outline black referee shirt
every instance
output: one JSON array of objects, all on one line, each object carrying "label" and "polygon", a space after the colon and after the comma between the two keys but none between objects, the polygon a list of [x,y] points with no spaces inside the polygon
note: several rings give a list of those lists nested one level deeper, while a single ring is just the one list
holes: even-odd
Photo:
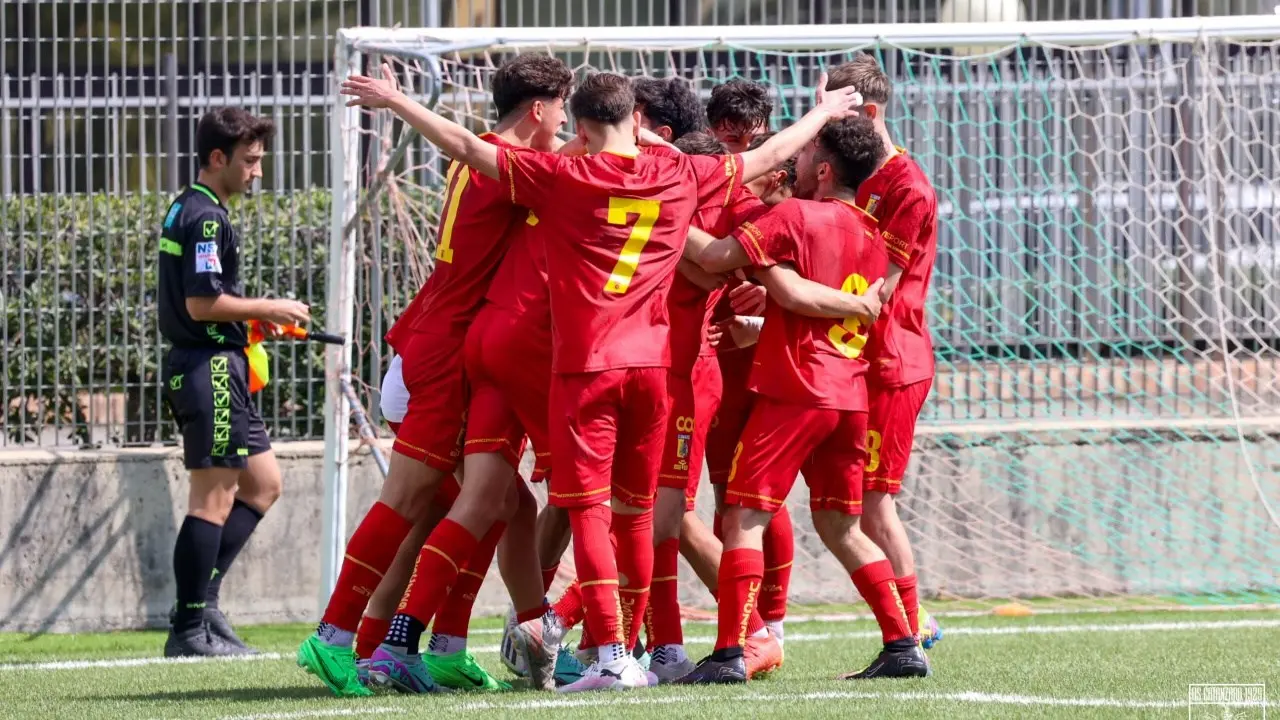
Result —
[{"label": "black referee shirt", "polygon": [[247,328],[244,322],[197,322],[190,317],[184,301],[189,297],[214,297],[223,294],[241,297],[244,290],[239,276],[239,243],[225,207],[214,192],[195,182],[172,202],[164,219],[159,246],[158,284],[159,288],[159,326],[162,335],[175,347],[216,349],[247,346]]}]

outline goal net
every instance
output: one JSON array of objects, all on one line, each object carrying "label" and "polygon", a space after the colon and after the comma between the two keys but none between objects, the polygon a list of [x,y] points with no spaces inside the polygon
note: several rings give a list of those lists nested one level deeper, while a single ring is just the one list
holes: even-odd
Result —
[{"label": "goal net", "polygon": [[[442,115],[481,132],[496,120],[486,88],[496,67],[517,53],[554,53],[581,73],[597,70],[687,78],[706,97],[715,84],[736,76],[765,81],[773,88],[775,130],[803,114],[820,71],[864,51],[876,55],[894,82],[889,128],[931,178],[939,197],[939,251],[927,307],[939,364],[900,501],[916,556],[922,596],[934,609],[984,609],[1015,600],[1033,606],[1160,607],[1280,602],[1280,215],[1280,17],[1264,16],[1211,19],[883,26],[444,29],[349,29],[339,33],[338,76],[390,61],[404,84]],[[379,339],[430,272],[445,164],[414,132],[387,116],[338,106],[334,109],[335,214],[329,326],[357,339],[350,358],[330,357],[333,373],[349,372],[369,408],[390,353]],[[811,528],[805,485],[798,483],[790,499],[797,527],[792,602],[855,602],[852,586]],[[330,390],[329,554],[339,559],[350,425],[344,404]],[[683,602],[708,607],[712,599],[683,567]],[[710,521],[712,494],[704,487],[698,510]]]}]

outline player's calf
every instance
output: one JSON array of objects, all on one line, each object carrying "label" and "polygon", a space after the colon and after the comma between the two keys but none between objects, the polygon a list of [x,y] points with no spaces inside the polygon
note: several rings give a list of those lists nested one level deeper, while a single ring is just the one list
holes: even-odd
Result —
[{"label": "player's calf", "polygon": [[909,626],[896,585],[892,566],[875,543],[861,531],[858,516],[835,510],[814,510],[813,515],[815,528],[823,542],[850,574],[853,582],[859,593],[872,609],[882,633],[883,649],[878,658],[863,671],[842,676],[847,679],[866,679],[880,677],[922,677],[929,674],[929,667]]}]

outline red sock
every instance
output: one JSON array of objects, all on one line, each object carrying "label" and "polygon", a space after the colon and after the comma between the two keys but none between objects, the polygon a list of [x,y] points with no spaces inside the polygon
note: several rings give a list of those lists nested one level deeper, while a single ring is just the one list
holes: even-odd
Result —
[{"label": "red sock", "polygon": [[755,605],[762,581],[764,564],[762,551],[746,548],[726,550],[722,555],[718,580],[720,599],[718,606],[718,632],[715,650],[736,647],[744,647],[746,639],[751,633],[748,625],[752,615],[759,616],[755,611]]},{"label": "red sock", "polygon": [[859,568],[852,574],[852,579],[858,591],[870,606],[881,628],[883,642],[887,644],[912,636],[903,605],[894,581],[892,566],[886,559],[870,563]]},{"label": "red sock", "polygon": [[517,612],[515,618],[517,623],[522,623],[540,618],[544,615],[549,606],[545,602],[535,607],[522,610]]},{"label": "red sock", "polygon": [[[574,556],[585,614],[585,623],[591,630],[591,635],[596,644],[625,642],[620,605],[618,571],[610,538],[611,512],[608,505],[601,504],[585,508],[573,508],[569,510],[573,539]],[[652,547],[651,535],[647,546]]]},{"label": "red sock", "polygon": [[765,567],[763,581],[758,604],[759,612],[764,621],[780,621],[785,617],[789,584],[794,557],[794,537],[790,513],[784,505],[774,516],[766,527],[763,539],[763,548]]},{"label": "red sock", "polygon": [[919,607],[917,591],[917,578],[915,574],[894,579],[906,615],[909,627],[913,636],[919,636],[919,626],[918,617]]},{"label": "red sock", "polygon": [[469,625],[475,600],[496,552],[496,547],[506,528],[506,522],[496,522],[481,540],[460,572],[457,579],[436,616],[432,626],[432,632],[451,636],[464,638],[468,636]]},{"label": "red sock", "polygon": [[472,534],[459,524],[446,517],[431,533],[419,554],[406,594],[397,611],[412,617],[425,625],[430,623],[454,585],[464,564],[475,552],[478,542]]},{"label": "red sock", "polygon": [[567,586],[564,592],[558,600],[552,604],[552,608],[560,619],[562,626],[566,628],[573,628],[583,621],[584,615],[583,597],[579,581],[575,580]]},{"label": "red sock", "polygon": [[627,649],[634,648],[646,614],[654,571],[655,551],[653,543],[653,513],[651,509],[635,515],[614,513],[612,517],[611,530],[615,540],[616,558],[620,585],[619,590],[620,604]]},{"label": "red sock", "polygon": [[583,623],[582,630],[579,642],[579,648],[584,649],[598,647],[598,643],[594,639],[589,624]]},{"label": "red sock", "polygon": [[542,568],[542,576],[544,587],[544,593],[549,591],[556,578],[560,565],[561,564],[557,563],[549,568]]},{"label": "red sock", "polygon": [[400,545],[412,527],[412,523],[381,502],[377,502],[370,509],[347,544],[345,556],[334,590],[322,619],[325,623],[346,631],[355,632],[369,599],[394,559]]},{"label": "red sock", "polygon": [[714,514],[713,519],[713,535],[719,540],[723,541],[723,516],[721,512],[717,510]]},{"label": "red sock", "polygon": [[390,619],[375,618],[366,615],[362,618],[356,635],[355,650],[358,659],[368,659],[376,648],[384,641],[390,626]]},{"label": "red sock", "polygon": [[680,610],[678,594],[678,574],[679,538],[671,538],[661,542],[655,550],[653,576],[648,611],[646,615],[646,630],[649,647],[655,647],[671,644],[683,644]]}]

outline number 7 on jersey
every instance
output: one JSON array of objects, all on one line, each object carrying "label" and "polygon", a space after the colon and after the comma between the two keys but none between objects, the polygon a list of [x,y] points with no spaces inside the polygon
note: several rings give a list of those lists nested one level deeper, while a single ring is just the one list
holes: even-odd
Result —
[{"label": "number 7 on jersey", "polygon": [[604,289],[607,294],[622,294],[626,293],[639,264],[642,251],[650,238],[652,230],[659,216],[661,201],[635,198],[612,197],[609,201],[607,223],[614,225],[628,225],[629,216],[638,215],[627,240],[622,248],[617,262]]}]

